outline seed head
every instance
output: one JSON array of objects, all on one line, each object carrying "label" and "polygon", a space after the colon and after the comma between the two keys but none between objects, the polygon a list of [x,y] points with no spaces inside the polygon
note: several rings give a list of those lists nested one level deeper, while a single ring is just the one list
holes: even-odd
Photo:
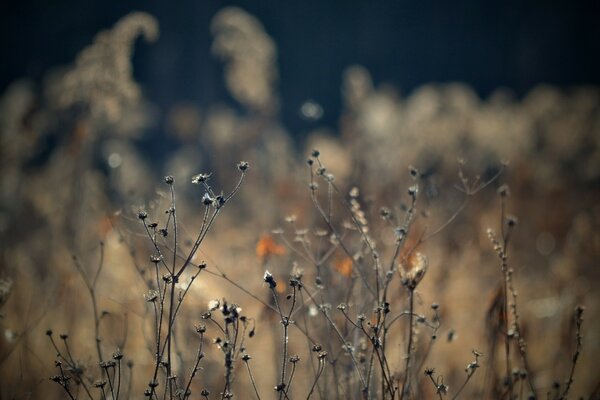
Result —
[{"label": "seed head", "polygon": [[245,161],[240,161],[237,165],[238,170],[242,172],[244,172],[248,170],[249,168],[249,163]]}]

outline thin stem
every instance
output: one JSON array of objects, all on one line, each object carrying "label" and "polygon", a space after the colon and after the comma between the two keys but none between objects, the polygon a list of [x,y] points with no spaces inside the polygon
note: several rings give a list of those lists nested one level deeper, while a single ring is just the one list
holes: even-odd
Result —
[{"label": "thin stem", "polygon": [[409,326],[408,337],[407,352],[404,377],[402,387],[401,399],[404,399],[406,389],[411,390],[407,386],[408,381],[410,373],[410,365],[412,349],[413,333],[413,322],[414,300],[414,289],[409,289]]},{"label": "thin stem", "polygon": [[582,314],[583,316],[584,308],[581,306],[577,306],[575,310],[576,334],[576,348],[574,353],[572,357],[572,361],[568,380],[567,380],[565,389],[561,395],[560,400],[567,399],[569,391],[573,382],[573,379],[576,366],[580,353],[582,345],[582,336],[581,329],[583,321]]},{"label": "thin stem", "polygon": [[202,352],[203,344],[203,333],[200,333],[200,342],[199,347],[197,353],[196,360],[189,377],[184,393],[184,398],[188,398],[191,394],[190,389],[192,382],[199,368],[198,367],[201,360],[203,359],[204,355]]},{"label": "thin stem", "polygon": [[258,400],[262,399],[261,398],[258,391],[254,377],[251,370],[249,366],[249,361],[247,360],[245,360],[245,364],[251,381],[254,391]]},{"label": "thin stem", "polygon": [[309,392],[307,396],[307,400],[310,399],[314,391],[315,386],[316,386],[318,381],[320,377],[323,372],[325,365],[323,360],[321,359],[319,359],[319,365],[318,369],[317,374]]}]

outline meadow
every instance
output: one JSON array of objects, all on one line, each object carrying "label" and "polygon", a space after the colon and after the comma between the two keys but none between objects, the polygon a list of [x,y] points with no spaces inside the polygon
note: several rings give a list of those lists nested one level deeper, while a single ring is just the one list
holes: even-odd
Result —
[{"label": "meadow", "polygon": [[[594,360],[600,356],[600,302],[598,262],[600,258],[600,88],[583,86],[564,88],[541,84],[519,99],[504,88],[483,99],[462,83],[431,83],[404,95],[391,85],[375,85],[366,67],[349,65],[342,78],[339,132],[317,127],[299,138],[281,125],[279,113],[277,45],[257,19],[239,8],[224,8],[212,19],[213,56],[223,62],[223,78],[234,104],[216,104],[204,110],[184,100],[163,111],[164,151],[147,153],[145,132],[155,125],[157,111],[134,78],[131,57],[139,37],[151,43],[160,36],[158,20],[142,11],[128,14],[97,36],[69,65],[47,73],[43,82],[16,80],[0,97],[0,243],[0,399],[201,399],[205,398],[434,399],[600,399],[600,383]],[[318,121],[323,109],[309,101],[298,111],[308,120]]]}]

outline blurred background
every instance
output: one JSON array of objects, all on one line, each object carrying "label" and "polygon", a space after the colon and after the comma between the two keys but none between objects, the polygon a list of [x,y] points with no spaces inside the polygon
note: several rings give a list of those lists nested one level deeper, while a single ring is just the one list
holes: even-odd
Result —
[{"label": "blurred background", "polygon": [[[98,292],[101,308],[107,311],[103,337],[107,350],[118,345],[144,370],[153,364],[143,342],[146,281],[138,273],[146,263],[151,248],[134,216],[143,209],[160,222],[167,207],[163,175],[175,176],[180,214],[192,239],[202,192],[191,184],[192,175],[212,170],[214,187],[229,191],[237,180],[236,162],[243,159],[252,165],[247,182],[213,229],[200,256],[226,270],[233,279],[248,279],[249,290],[267,298],[261,279],[265,266],[284,278],[298,259],[289,249],[266,259],[259,245],[293,213],[300,228],[324,229],[308,195],[306,158],[315,147],[343,194],[359,186],[360,201],[384,255],[392,242],[378,218],[379,207],[405,211],[406,190],[412,183],[408,166],[416,166],[421,198],[414,236],[434,231],[463,207],[459,170],[473,184],[501,176],[474,197],[452,223],[422,246],[432,265],[421,288],[424,309],[434,300],[443,305],[443,341],[431,357],[437,370],[445,371],[451,387],[458,387],[472,348],[486,349],[490,338],[484,322],[500,278],[499,266],[486,234],[487,228],[500,229],[500,205],[495,190],[505,182],[511,187],[507,210],[519,218],[511,249],[522,315],[541,394],[566,378],[573,346],[572,310],[578,303],[586,306],[584,349],[574,386],[578,396],[600,391],[591,360],[600,355],[598,268],[600,253],[600,114],[599,7],[596,2],[538,1],[475,2],[338,1],[308,2],[243,1],[122,2],[24,1],[0,5],[0,251],[0,363],[1,398],[60,398],[60,388],[46,378],[54,374],[53,353],[44,334],[48,327],[76,338],[82,362],[92,363],[89,299],[70,257],[76,255],[91,275],[98,261],[100,240],[105,244],[105,263]],[[260,304],[217,278],[197,281],[189,303],[199,305],[224,296],[240,303],[255,317],[262,315]],[[332,262],[333,282],[350,278]],[[271,388],[272,370],[256,379]],[[259,338],[256,348],[268,347],[268,338]],[[483,376],[469,394],[477,397]],[[219,374],[203,383],[218,386]],[[128,341],[113,333],[129,330]],[[398,296],[396,307],[405,307],[405,297]],[[185,316],[194,321],[199,317],[191,311]]]}]

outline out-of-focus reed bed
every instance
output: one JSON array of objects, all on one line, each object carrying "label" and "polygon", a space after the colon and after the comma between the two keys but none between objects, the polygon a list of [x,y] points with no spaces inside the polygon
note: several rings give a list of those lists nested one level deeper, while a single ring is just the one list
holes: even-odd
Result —
[{"label": "out-of-focus reed bed", "polygon": [[[375,85],[364,66],[348,66],[341,89],[344,106],[338,133],[319,128],[296,140],[279,121],[277,46],[256,18],[237,8],[225,8],[213,18],[214,55],[223,61],[225,82],[237,104],[202,108],[181,101],[156,119],[157,111],[132,77],[131,54],[138,35],[150,41],[158,39],[158,21],[146,13],[130,13],[84,48],[71,66],[48,72],[45,82],[17,81],[6,90],[0,101],[1,180],[0,215],[0,398],[142,398],[146,397],[189,398],[253,398],[450,398],[545,398],[599,398],[600,386],[593,360],[600,356],[599,270],[600,91],[597,87],[537,87],[520,99],[502,88],[483,100],[463,83],[429,84],[406,95],[387,85]],[[178,144],[157,157],[146,157],[141,138],[162,120],[161,130]],[[307,118],[318,118],[318,105],[311,103],[301,110]],[[241,173],[244,181],[231,198]],[[573,384],[566,383],[574,367]]]}]

